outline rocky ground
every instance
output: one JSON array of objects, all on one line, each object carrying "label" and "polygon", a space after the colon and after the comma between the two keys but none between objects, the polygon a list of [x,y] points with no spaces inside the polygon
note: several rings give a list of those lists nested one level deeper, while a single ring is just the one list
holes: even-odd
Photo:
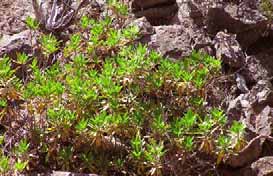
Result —
[{"label": "rocky ground", "polygon": [[27,16],[32,15],[33,17],[33,11],[31,3],[31,0],[9,1],[11,0],[2,0],[0,3],[0,36],[3,35],[15,34],[20,32],[26,29],[26,28],[23,21],[24,21]]},{"label": "rocky ground", "polygon": [[[223,71],[224,75],[216,79],[214,83],[207,89],[208,95],[208,104],[215,105],[224,108],[230,119],[242,120],[247,125],[247,137],[250,142],[238,155],[230,156],[228,166],[222,167],[220,175],[233,176],[266,176],[273,175],[273,142],[272,138],[273,106],[273,24],[261,7],[259,0],[169,0],[134,0],[132,3],[132,13],[135,15],[133,23],[139,26],[143,35],[141,41],[150,47],[155,49],[163,55],[172,59],[178,59],[188,56],[192,50],[201,50],[223,60]],[[27,51],[29,44],[28,33],[22,21],[29,15],[33,15],[33,12],[30,0],[2,0],[0,3],[0,56],[4,54],[11,54],[17,50],[22,50]]]}]

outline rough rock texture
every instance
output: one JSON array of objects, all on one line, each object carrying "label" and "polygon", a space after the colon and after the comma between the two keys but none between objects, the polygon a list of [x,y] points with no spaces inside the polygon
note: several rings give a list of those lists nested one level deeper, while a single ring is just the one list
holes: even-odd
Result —
[{"label": "rough rock texture", "polygon": [[168,26],[156,26],[155,29],[155,34],[150,37],[150,42],[149,40],[148,44],[151,48],[155,49],[161,53],[162,55],[173,58],[182,58],[190,55],[191,51],[194,49],[200,49],[210,45],[211,41],[209,38],[203,35],[199,35],[202,31],[201,30],[197,31],[196,29],[188,27],[188,28],[182,25],[172,25]]},{"label": "rough rock texture", "polygon": [[31,49],[30,32],[29,30],[26,30],[19,33],[12,35],[4,35],[0,40],[0,57],[4,55],[5,54],[11,57],[14,57],[17,51],[18,52],[24,52],[28,53]]},{"label": "rough rock texture", "polygon": [[[262,65],[267,71],[270,77],[271,76],[272,78],[273,74],[273,48],[269,48],[271,49],[266,49],[266,51],[262,51],[256,54],[255,56],[258,61],[260,61],[260,62]],[[263,44],[261,43],[260,43],[261,45]]]},{"label": "rough rock texture", "polygon": [[32,7],[31,0],[1,0],[0,3],[0,38],[1,40],[1,35],[8,34],[13,34],[18,33],[26,29],[26,28],[23,22],[28,15],[33,16],[33,11]]},{"label": "rough rock texture", "polygon": [[252,164],[251,163],[251,168],[257,175],[258,176],[272,176],[273,174],[273,157],[265,157],[261,158]]},{"label": "rough rock texture", "polygon": [[248,132],[246,137],[250,139],[254,136],[258,136],[250,141],[247,147],[237,154],[230,157],[226,164],[236,168],[246,166],[252,162],[256,160],[261,156],[263,149],[263,145],[265,141],[263,138],[259,138],[259,136],[269,136],[272,134],[273,112],[273,89],[272,84],[268,81],[264,80],[260,80],[248,93],[242,94],[235,99],[229,102],[229,105],[227,110],[228,116],[232,119],[240,120],[244,122],[247,128]]},{"label": "rough rock texture", "polygon": [[153,27],[148,21],[146,17],[142,17],[140,18],[139,18],[135,20],[131,23],[130,22],[129,26],[133,25],[131,26],[137,26],[139,30],[141,35],[144,36],[154,34],[155,31]]},{"label": "rough rock texture", "polygon": [[241,67],[241,71],[240,72],[244,77],[247,83],[250,84],[256,83],[260,80],[269,78],[269,71],[267,71],[258,59],[254,56],[247,56],[246,59],[246,63],[244,67]]},{"label": "rough rock texture", "polygon": [[260,135],[254,138],[239,152],[238,153],[229,155],[229,156],[225,162],[225,164],[226,164],[234,168],[239,168],[247,165],[250,164],[256,160],[261,156],[262,150],[262,146],[266,139],[269,138],[271,139],[272,138],[265,135]]},{"label": "rough rock texture", "polygon": [[246,61],[245,56],[237,40],[236,39],[236,35],[228,34],[227,34],[223,32],[218,32],[215,37],[214,40],[214,45],[216,52],[216,57],[222,60],[224,62],[223,63],[227,64],[232,67],[238,68],[244,65],[245,59]]},{"label": "rough rock texture", "polygon": [[153,48],[158,50],[162,55],[167,56],[177,57],[181,56],[185,56],[189,55],[192,48],[191,47],[191,37],[187,30],[183,27],[179,25],[174,25],[170,26],[161,26],[155,27],[155,34],[151,36],[151,42],[150,40],[149,45]]},{"label": "rough rock texture", "polygon": [[[227,111],[228,115],[234,118],[239,118],[244,119],[250,123],[248,124],[252,124],[254,119],[252,118],[253,114],[257,119],[257,114],[261,113],[267,105],[273,107],[272,103],[273,97],[273,89],[272,84],[268,81],[264,80],[260,80],[248,93],[239,95],[237,98],[230,102]],[[253,131],[256,132],[258,131]]]}]

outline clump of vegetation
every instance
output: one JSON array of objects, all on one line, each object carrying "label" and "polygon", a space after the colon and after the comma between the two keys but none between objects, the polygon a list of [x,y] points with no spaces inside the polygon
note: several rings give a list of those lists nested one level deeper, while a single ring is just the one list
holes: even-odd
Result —
[{"label": "clump of vegetation", "polygon": [[262,0],[260,4],[260,7],[265,14],[269,19],[272,19],[273,17],[273,6],[272,1],[268,0]]},{"label": "clump of vegetation", "polygon": [[[133,26],[117,28],[116,22],[121,23],[126,14],[126,8],[116,1],[110,1],[110,8],[117,15],[99,20],[91,19],[85,16],[80,19],[78,31],[71,35],[69,41],[63,43],[51,34],[41,34],[39,41],[39,48],[43,54],[40,58],[30,57],[23,53],[18,54],[17,60],[6,57],[0,59],[0,101],[1,123],[7,130],[1,135],[0,170],[1,174],[9,174],[49,170],[63,170],[111,175],[119,174],[126,175],[170,175],[174,173],[171,168],[176,168],[175,164],[179,163],[185,166],[196,153],[206,154],[216,165],[225,160],[228,154],[238,151],[244,146],[244,125],[238,122],[227,124],[227,118],[222,110],[218,108],[206,108],[206,86],[212,78],[220,74],[221,61],[212,57],[198,52],[193,52],[191,56],[177,61],[172,61],[164,58],[156,52],[149,49],[144,45],[133,42],[138,38],[138,28]],[[51,65],[45,65],[46,61],[51,60],[57,51],[60,59]],[[20,79],[16,76],[23,68],[28,74],[28,79]],[[28,25],[31,29],[36,30],[37,23],[28,18]],[[172,164],[169,159],[178,156],[177,161]]]}]

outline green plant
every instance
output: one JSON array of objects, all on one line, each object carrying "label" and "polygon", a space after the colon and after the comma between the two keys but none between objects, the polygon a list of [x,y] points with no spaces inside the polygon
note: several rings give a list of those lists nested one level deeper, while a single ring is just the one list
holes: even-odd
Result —
[{"label": "green plant", "polygon": [[[16,140],[0,159],[0,165],[3,173],[18,173],[39,168],[40,164],[50,169],[60,169],[78,172],[93,172],[103,175],[119,175],[126,173],[133,175],[167,175],[166,170],[166,160],[178,156],[180,164],[188,164],[190,156],[200,157],[194,154],[204,152],[212,158],[219,158],[212,165],[221,163],[228,154],[236,152],[244,146],[244,127],[241,123],[235,122],[229,128],[228,119],[223,110],[216,108],[211,108],[207,101],[206,88],[213,78],[220,75],[221,61],[205,54],[194,51],[189,57],[174,61],[165,58],[155,51],[151,50],[145,45],[137,43],[139,28],[125,25],[124,20],[127,8],[118,1],[109,1],[109,6],[114,15],[95,19],[83,16],[65,43],[52,34],[41,34],[39,45],[45,55],[34,58],[23,53],[18,54],[16,62],[7,57],[0,58],[0,98],[1,122],[11,130],[18,131],[14,124],[21,124],[28,119],[27,124],[22,127],[26,132],[26,140]],[[22,84],[15,74],[23,65],[28,71],[27,79]],[[46,64],[53,57],[57,57],[57,61]],[[4,143],[9,135],[4,135]],[[29,156],[40,156],[35,158]]]},{"label": "green plant", "polygon": [[193,136],[189,136],[185,137],[185,139],[183,140],[183,144],[184,148],[188,151],[192,151],[194,146],[194,140]]},{"label": "green plant", "polygon": [[29,58],[25,53],[18,53],[17,56],[17,63],[21,64],[22,65],[26,64],[28,62]]},{"label": "green plant", "polygon": [[162,115],[158,114],[156,114],[156,117],[155,117],[151,127],[152,127],[153,130],[155,130],[155,133],[164,134],[166,131],[167,133],[168,127],[168,126],[162,117]]},{"label": "green plant", "polygon": [[244,137],[245,129],[245,125],[242,123],[237,121],[233,121],[232,126],[230,128],[230,135],[233,143],[233,147],[236,151],[240,151],[244,146],[245,144]]},{"label": "green plant", "polygon": [[[10,155],[8,156],[5,155],[3,151],[1,151],[0,164],[0,173],[3,174],[17,174],[23,172],[26,168],[28,166],[29,158],[28,154],[29,144],[25,139],[21,139],[18,144],[13,148],[13,152],[8,154]],[[14,171],[15,173],[12,172]],[[15,155],[15,159],[14,157]]]},{"label": "green plant", "polygon": [[119,13],[117,14],[122,15],[124,16],[128,15],[128,7],[124,4],[120,2],[117,0],[107,0],[107,2],[109,6],[109,7],[113,9],[115,13]]},{"label": "green plant", "polygon": [[71,55],[72,53],[76,54],[79,49],[80,49],[81,39],[82,41],[81,36],[80,34],[73,34],[70,39],[70,41],[68,45],[64,48],[64,56],[67,57]]},{"label": "green plant", "polygon": [[91,25],[95,23],[95,21],[94,20],[89,18],[86,16],[82,16],[80,22],[80,24],[81,28],[86,29]]},{"label": "green plant", "polygon": [[140,133],[138,130],[136,137],[131,140],[132,150],[132,156],[137,159],[140,159],[142,156],[144,152],[143,149],[143,140],[141,138]]},{"label": "green plant", "polygon": [[225,125],[227,121],[227,119],[226,115],[225,115],[223,110],[217,108],[213,108],[210,113],[211,113],[211,115],[214,120],[215,121],[222,125]]},{"label": "green plant", "polygon": [[58,158],[59,162],[62,166],[62,169],[67,170],[71,169],[70,168],[70,160],[72,159],[73,153],[73,147],[69,146],[63,148],[59,151]]},{"label": "green plant", "polygon": [[151,167],[150,171],[149,171],[151,175],[157,175],[161,174],[160,170],[162,166],[161,167],[161,163],[162,157],[163,157],[165,153],[164,148],[163,141],[159,143],[151,139],[150,143],[146,145],[147,148],[145,152],[145,159],[151,166]]},{"label": "green plant", "polygon": [[52,54],[58,50],[59,44],[59,43],[55,36],[51,34],[47,35],[42,35],[41,39],[40,40],[41,46],[43,50],[45,55],[48,56],[51,54]]},{"label": "green plant", "polygon": [[37,30],[39,28],[39,24],[38,21],[33,18],[29,16],[28,16],[25,21],[28,28],[30,28],[32,30]]},{"label": "green plant", "polygon": [[3,108],[7,106],[7,101],[3,99],[0,99],[0,107]]},{"label": "green plant", "polygon": [[8,157],[4,156],[1,156],[0,159],[0,169],[1,173],[6,173],[9,169],[9,161],[10,161]]},{"label": "green plant", "polygon": [[217,146],[219,150],[216,163],[219,164],[220,164],[222,160],[224,160],[225,155],[230,152],[231,140],[232,139],[228,136],[220,135],[217,140]]},{"label": "green plant", "polygon": [[262,0],[260,3],[260,7],[265,14],[269,19],[272,19],[273,15],[273,5],[271,1],[269,0]]},{"label": "green plant", "polygon": [[14,164],[16,165],[14,166],[16,171],[21,172],[27,167],[28,163],[27,161],[25,162],[18,161]]},{"label": "green plant", "polygon": [[18,145],[15,149],[15,153],[16,153],[21,156],[22,155],[23,155],[27,152],[29,147],[29,143],[24,139],[20,141]]}]

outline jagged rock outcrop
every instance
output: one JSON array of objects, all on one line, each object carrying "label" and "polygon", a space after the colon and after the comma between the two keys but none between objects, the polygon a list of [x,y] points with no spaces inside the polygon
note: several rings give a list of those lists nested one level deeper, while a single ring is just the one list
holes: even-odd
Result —
[{"label": "jagged rock outcrop", "polygon": [[[249,121],[249,125],[254,123],[253,120],[258,117],[257,115],[263,111],[267,106],[273,107],[273,88],[271,82],[267,80],[260,80],[248,93],[239,95],[237,98],[229,102],[229,107],[228,105],[227,111],[228,115],[233,118],[238,120],[241,119],[247,121]],[[249,128],[253,130],[253,132],[259,132],[255,130],[257,128]]]}]

